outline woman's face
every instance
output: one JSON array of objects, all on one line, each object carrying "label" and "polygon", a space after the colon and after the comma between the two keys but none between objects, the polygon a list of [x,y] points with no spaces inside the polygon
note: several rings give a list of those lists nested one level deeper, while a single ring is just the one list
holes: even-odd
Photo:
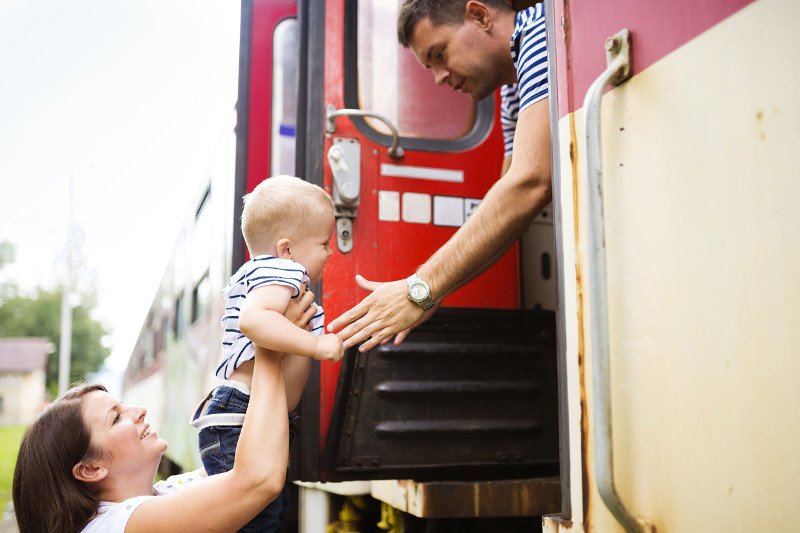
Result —
[{"label": "woman's face", "polygon": [[161,439],[145,420],[146,410],[140,407],[130,407],[122,405],[118,400],[106,392],[97,390],[89,393],[83,398],[82,406],[84,418],[90,431],[92,445],[102,451],[102,457],[98,460],[99,465],[124,475],[136,472],[146,472],[152,468],[154,474],[162,455],[167,448],[167,443]]}]

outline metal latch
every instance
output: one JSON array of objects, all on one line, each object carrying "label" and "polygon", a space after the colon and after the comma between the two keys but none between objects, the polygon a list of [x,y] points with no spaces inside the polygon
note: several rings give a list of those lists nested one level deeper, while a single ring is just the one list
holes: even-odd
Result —
[{"label": "metal latch", "polygon": [[341,253],[349,253],[353,247],[353,238],[352,221],[357,215],[357,209],[360,203],[360,144],[356,139],[342,138],[334,138],[332,145],[327,154],[327,159],[332,172],[333,182],[333,198],[336,220],[337,246]]}]

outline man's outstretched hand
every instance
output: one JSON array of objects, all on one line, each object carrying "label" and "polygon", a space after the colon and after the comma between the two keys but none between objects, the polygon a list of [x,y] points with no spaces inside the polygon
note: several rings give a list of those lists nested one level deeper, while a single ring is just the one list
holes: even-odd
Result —
[{"label": "man's outstretched hand", "polygon": [[362,288],[373,292],[357,305],[334,320],[326,327],[330,333],[344,327],[338,334],[346,348],[361,344],[358,351],[365,352],[380,344],[388,342],[392,336],[399,333],[395,343],[400,344],[411,329],[428,318],[439,305],[426,312],[407,298],[407,280],[400,280],[382,283],[366,280],[362,275],[356,275],[356,283]]}]

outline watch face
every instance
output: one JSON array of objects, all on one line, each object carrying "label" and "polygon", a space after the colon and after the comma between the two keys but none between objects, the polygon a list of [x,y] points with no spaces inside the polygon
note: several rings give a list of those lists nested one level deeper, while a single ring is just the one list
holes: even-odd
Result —
[{"label": "watch face", "polygon": [[415,300],[422,300],[426,298],[427,292],[424,285],[418,283],[411,286],[410,293],[411,297]]}]

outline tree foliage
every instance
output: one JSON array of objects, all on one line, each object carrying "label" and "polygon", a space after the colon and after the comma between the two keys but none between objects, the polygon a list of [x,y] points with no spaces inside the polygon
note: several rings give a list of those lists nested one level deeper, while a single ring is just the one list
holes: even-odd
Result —
[{"label": "tree foliage", "polygon": [[[56,346],[56,351],[49,356],[47,375],[47,387],[54,396],[58,386],[60,331],[62,289],[48,290],[37,288],[32,295],[22,295],[14,283],[6,283],[0,294],[0,337],[46,337]],[[98,370],[111,351],[102,343],[103,337],[108,335],[107,327],[90,316],[94,305],[93,299],[88,295],[83,295],[82,302],[72,308],[72,335],[70,383],[84,381],[87,375]]]},{"label": "tree foliage", "polygon": [[6,241],[0,241],[0,270],[7,264],[13,263],[15,259],[16,252],[16,248],[13,243]]}]

